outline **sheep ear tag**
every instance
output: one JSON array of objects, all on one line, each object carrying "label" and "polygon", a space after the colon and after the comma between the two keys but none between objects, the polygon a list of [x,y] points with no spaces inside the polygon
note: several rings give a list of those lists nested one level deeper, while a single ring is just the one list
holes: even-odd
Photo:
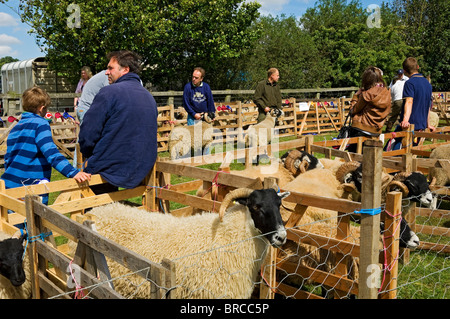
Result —
[{"label": "sheep ear tag", "polygon": [[289,196],[290,194],[290,192],[288,191],[286,191],[284,192],[276,194],[281,198],[279,199],[283,199]]},{"label": "sheep ear tag", "polygon": [[247,206],[248,204],[247,198],[238,198],[234,201],[242,205]]}]

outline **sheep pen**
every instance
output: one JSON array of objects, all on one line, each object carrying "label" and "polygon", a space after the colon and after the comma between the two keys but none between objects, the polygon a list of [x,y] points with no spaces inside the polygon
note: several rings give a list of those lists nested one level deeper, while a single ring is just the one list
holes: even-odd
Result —
[{"label": "sheep pen", "polygon": [[[204,178],[202,178],[199,174],[199,177],[196,177],[201,179],[205,182],[210,182],[212,177]],[[335,223],[327,223],[330,225],[325,225],[331,227],[333,230],[333,227],[336,231],[338,230],[335,225]],[[309,232],[313,231],[311,227],[309,231],[305,226],[304,231]],[[277,285],[272,285],[269,287],[271,287],[275,290],[277,289]],[[172,174],[176,174],[178,173],[174,170],[170,172],[168,171],[166,171]],[[283,294],[285,293],[281,294],[284,295],[288,297],[288,298],[292,296],[291,294]],[[183,175],[184,175],[184,170],[181,170],[180,168],[179,172]],[[161,197],[163,201],[164,200],[168,200],[168,198],[166,197]],[[157,197],[158,195],[162,196],[161,195],[165,196],[164,192],[163,194],[162,192],[160,195],[158,191]],[[196,183],[196,188],[198,187],[199,183]],[[303,237],[299,237],[301,241],[303,238]],[[325,162],[322,158],[321,161],[321,162]],[[304,225],[304,222],[302,222],[302,225]],[[418,253],[414,253],[415,256]],[[292,272],[289,272],[289,274],[292,274]],[[232,184],[226,184],[229,185],[234,185]],[[325,247],[321,245],[320,247]],[[164,166],[168,166],[168,164]],[[193,177],[195,176],[191,176],[189,177]],[[196,204],[192,204],[193,206]],[[346,241],[348,240],[343,239]],[[301,201],[298,202],[301,203]],[[313,222],[316,223],[316,221]],[[347,267],[349,267],[348,264]],[[309,205],[312,206],[314,205]],[[317,270],[318,271],[320,268]]]},{"label": "sheep pen", "polygon": [[[278,194],[272,189],[258,191],[238,189],[229,193],[223,201],[219,215],[207,212],[189,217],[178,217],[156,213],[149,213],[117,203],[93,209],[90,213],[95,216],[96,226],[99,233],[153,261],[159,261],[163,258],[169,258],[176,262],[176,275],[177,281],[176,294],[177,298],[250,298],[258,272],[268,250],[268,245],[280,245],[284,243],[286,234],[279,213],[279,206],[282,199],[290,193]],[[131,276],[123,280],[116,280],[115,285],[117,290],[127,297],[140,298],[148,298],[148,286],[135,276]],[[126,270],[112,262],[109,265],[112,276],[117,277],[125,275]],[[265,220],[254,216],[258,212],[254,211],[254,205],[263,205]],[[240,202],[226,209],[235,200]]]}]

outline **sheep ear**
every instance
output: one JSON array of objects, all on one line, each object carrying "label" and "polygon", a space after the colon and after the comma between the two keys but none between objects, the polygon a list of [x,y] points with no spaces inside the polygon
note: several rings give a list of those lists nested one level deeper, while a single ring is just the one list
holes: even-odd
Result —
[{"label": "sheep ear", "polygon": [[279,199],[283,199],[289,196],[290,194],[290,192],[288,191],[280,193],[276,194],[281,198]]},{"label": "sheep ear", "polygon": [[247,206],[248,202],[248,198],[239,198],[235,199],[236,202],[242,205],[243,205]]},{"label": "sheep ear", "polygon": [[417,193],[419,192],[418,185],[417,185],[413,183],[409,180],[405,180],[403,183],[405,184],[407,188],[413,191],[413,193]]}]

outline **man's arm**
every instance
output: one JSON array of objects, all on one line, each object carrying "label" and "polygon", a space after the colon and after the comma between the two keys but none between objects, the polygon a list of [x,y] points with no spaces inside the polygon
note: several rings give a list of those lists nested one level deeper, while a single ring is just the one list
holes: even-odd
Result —
[{"label": "man's arm", "polygon": [[407,128],[410,126],[409,119],[411,115],[413,102],[413,98],[412,97],[408,97],[406,98],[405,99],[404,110],[404,114],[403,119],[401,123],[401,127],[403,128]]},{"label": "man's arm", "polygon": [[191,93],[189,89],[188,85],[186,85],[183,92],[183,106],[188,114],[189,114],[193,117],[195,117],[196,112],[193,110],[190,99],[190,95]]},{"label": "man's arm", "polygon": [[253,99],[255,104],[262,109],[266,108],[267,106],[263,97],[264,91],[264,84],[259,82],[255,90],[254,97]]}]

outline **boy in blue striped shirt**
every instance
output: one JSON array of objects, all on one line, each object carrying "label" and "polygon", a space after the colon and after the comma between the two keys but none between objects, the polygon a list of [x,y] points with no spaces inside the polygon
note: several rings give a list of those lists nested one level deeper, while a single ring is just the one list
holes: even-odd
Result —
[{"label": "boy in blue striped shirt", "polygon": [[[52,138],[52,134],[49,122],[43,118],[51,101],[47,92],[38,87],[33,87],[26,90],[22,96],[22,103],[24,111],[20,120],[8,135],[7,144],[7,151],[5,155],[5,171],[1,178],[5,181],[6,188],[12,188],[37,184],[44,180],[50,181],[51,175],[52,167],[68,178],[73,178],[80,183],[90,179],[91,174],[81,172],[73,167],[69,162],[58,150]],[[48,205],[48,193],[43,198],[43,203]]]}]

